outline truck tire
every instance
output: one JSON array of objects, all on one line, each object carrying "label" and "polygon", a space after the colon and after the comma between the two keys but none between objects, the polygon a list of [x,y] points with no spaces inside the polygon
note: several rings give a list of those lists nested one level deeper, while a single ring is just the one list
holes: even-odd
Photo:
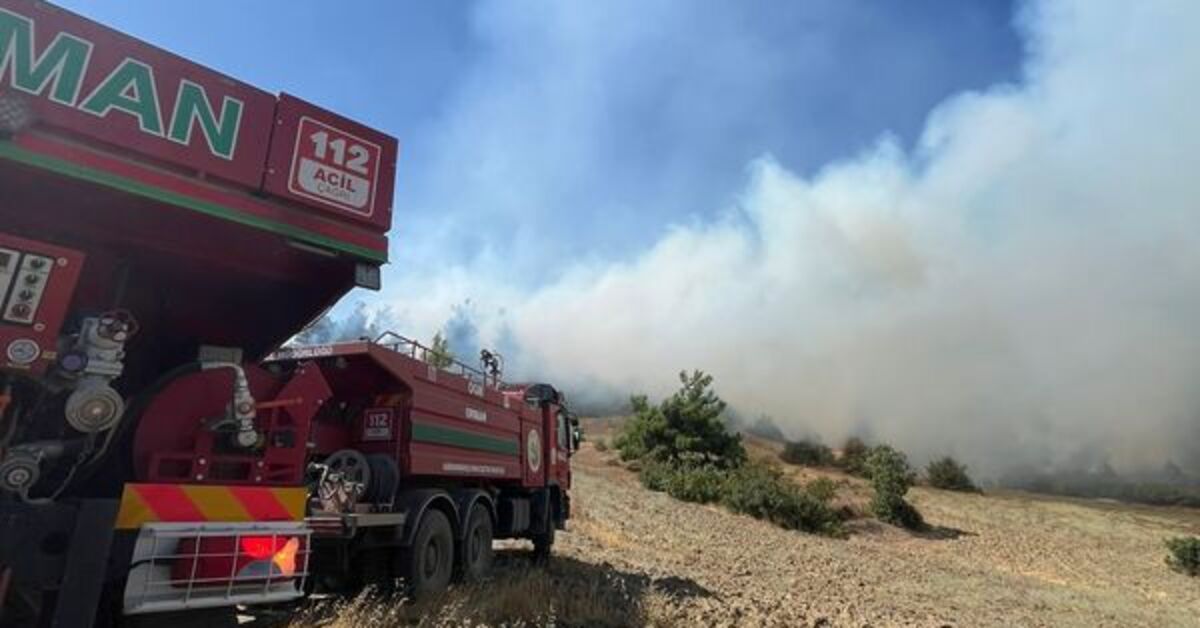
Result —
[{"label": "truck tire", "polygon": [[534,561],[538,564],[547,564],[551,555],[551,550],[555,540],[555,528],[553,522],[549,522],[548,532],[536,534],[532,537],[534,548]]},{"label": "truck tire", "polygon": [[471,508],[467,522],[462,551],[463,557],[462,574],[467,581],[478,581],[486,577],[491,568],[494,556],[492,547],[493,537],[493,526],[491,516],[485,506],[477,504]]},{"label": "truck tire", "polygon": [[453,575],[454,561],[454,541],[452,528],[446,515],[439,510],[431,508],[423,514],[412,545],[401,552],[399,570],[404,578],[409,593],[415,598],[438,593],[446,589]]}]

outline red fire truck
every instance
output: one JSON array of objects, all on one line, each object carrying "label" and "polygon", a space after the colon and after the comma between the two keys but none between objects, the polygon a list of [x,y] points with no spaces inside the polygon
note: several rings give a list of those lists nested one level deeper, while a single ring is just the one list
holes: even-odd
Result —
[{"label": "red fire truck", "polygon": [[452,578],[477,578],[489,568],[494,538],[527,538],[544,555],[568,517],[573,424],[561,393],[549,384],[506,385],[489,353],[478,368],[436,357],[418,343],[393,334],[343,345],[280,347],[355,286],[377,289],[387,255],[397,144],[391,137],[286,94],[277,97],[41,1],[0,1],[0,625],[90,626],[162,621],[166,612],[192,618],[242,605],[294,600],[315,587],[354,587],[370,580],[401,581],[417,594],[444,588]]}]

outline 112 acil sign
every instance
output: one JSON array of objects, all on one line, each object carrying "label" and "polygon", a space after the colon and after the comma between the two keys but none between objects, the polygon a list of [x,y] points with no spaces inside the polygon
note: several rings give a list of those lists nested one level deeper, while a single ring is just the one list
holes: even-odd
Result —
[{"label": "112 acil sign", "polygon": [[302,117],[299,121],[296,144],[290,171],[288,187],[291,193],[319,202],[334,205],[344,210],[367,217],[371,216],[383,149],[379,145],[309,117]]}]

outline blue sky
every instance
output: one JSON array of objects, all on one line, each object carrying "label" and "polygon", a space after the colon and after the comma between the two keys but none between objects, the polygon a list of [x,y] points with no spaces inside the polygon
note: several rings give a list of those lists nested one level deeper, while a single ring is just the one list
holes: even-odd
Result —
[{"label": "blue sky", "polygon": [[65,0],[73,10],[271,91],[287,91],[392,133],[401,139],[390,283],[401,286],[409,273],[426,273],[447,265],[477,268],[507,280],[534,284],[552,279],[564,259],[621,260],[652,246],[669,226],[712,217],[729,207],[745,184],[747,164],[767,154],[794,172],[811,173],[829,161],[854,155],[887,133],[911,145],[931,107],[952,93],[1018,79],[1021,50],[1009,3],[991,0],[744,2],[728,0],[702,3],[622,0],[595,2],[389,1],[338,3],[272,0],[203,2]]}]

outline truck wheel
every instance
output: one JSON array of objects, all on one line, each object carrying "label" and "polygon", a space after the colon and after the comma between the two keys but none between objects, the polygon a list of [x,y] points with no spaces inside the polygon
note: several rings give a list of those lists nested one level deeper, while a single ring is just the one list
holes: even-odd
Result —
[{"label": "truck wheel", "polygon": [[534,535],[532,539],[534,546],[534,561],[539,564],[546,564],[549,560],[551,553],[551,549],[555,540],[555,528],[553,522],[548,522],[548,531],[544,533]]},{"label": "truck wheel", "polygon": [[475,505],[471,510],[464,539],[463,556],[463,575],[467,581],[477,581],[485,578],[491,568],[493,560],[493,529],[491,517],[486,508],[480,505]]},{"label": "truck wheel", "polygon": [[435,509],[429,509],[422,517],[412,546],[401,553],[400,571],[404,575],[409,592],[415,597],[441,592],[446,589],[453,574],[454,560],[454,541],[451,525],[445,514]]}]

